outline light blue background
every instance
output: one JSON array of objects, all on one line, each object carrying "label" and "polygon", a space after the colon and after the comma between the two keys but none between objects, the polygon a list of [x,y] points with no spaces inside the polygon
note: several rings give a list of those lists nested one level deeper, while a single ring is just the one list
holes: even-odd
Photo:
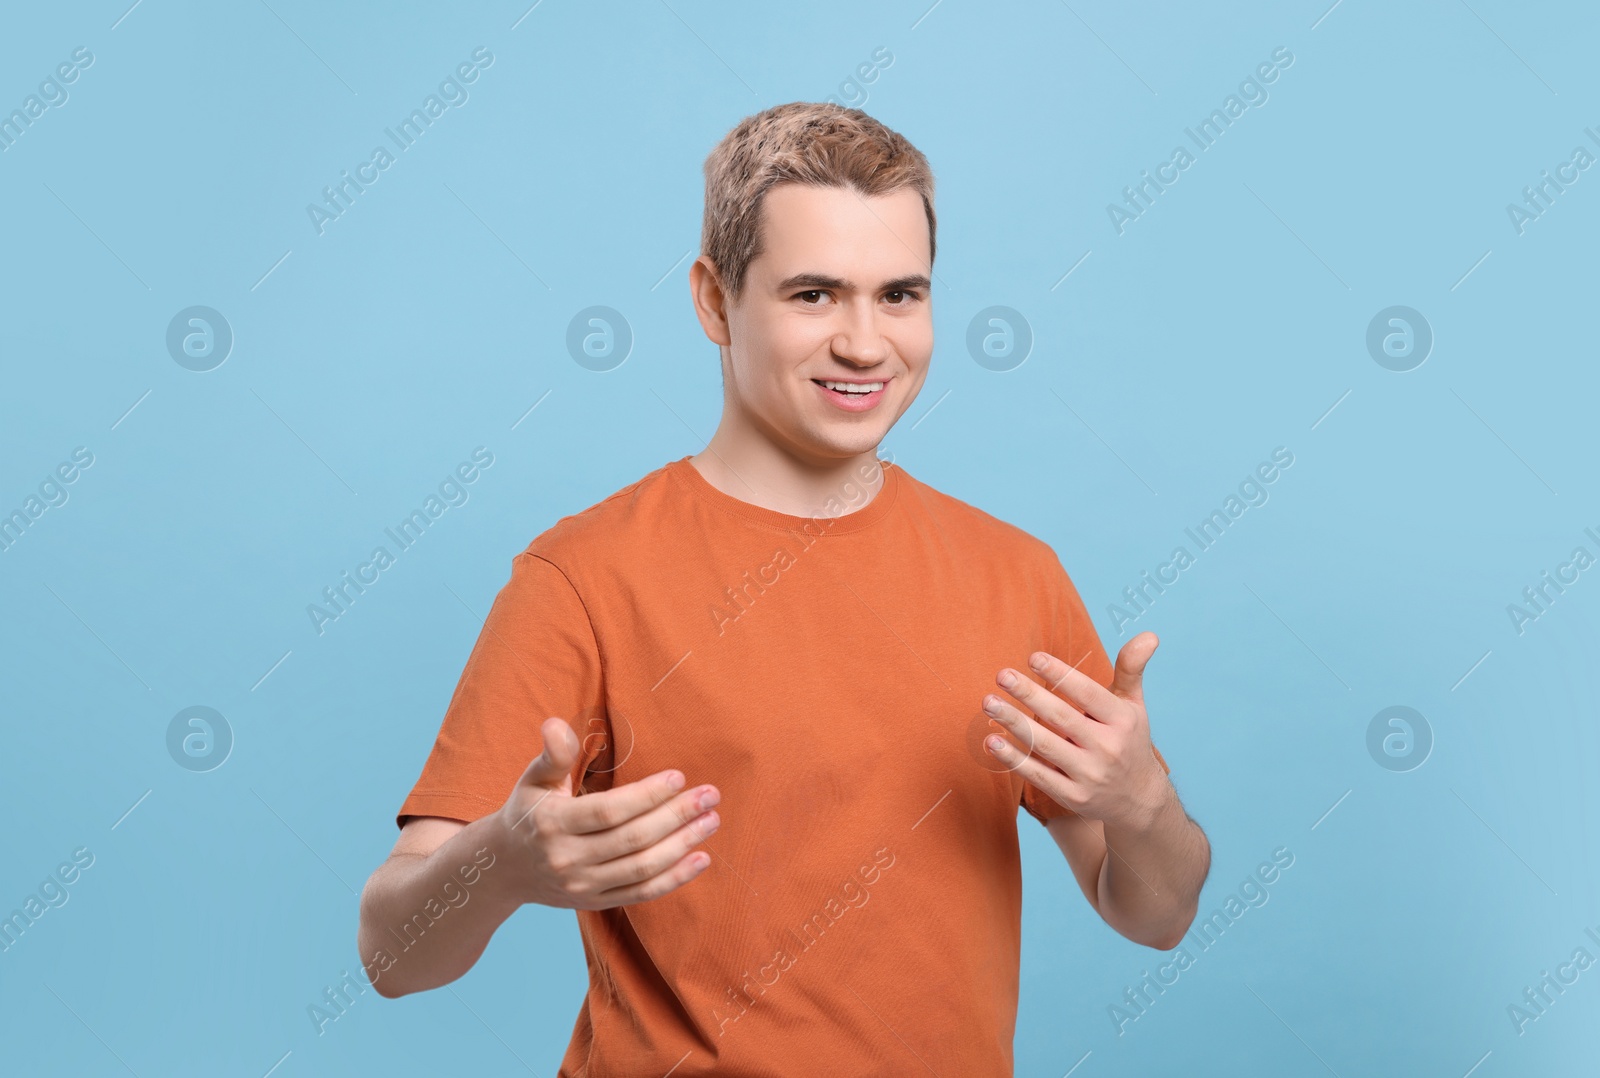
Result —
[{"label": "light blue background", "polygon": [[[0,110],[12,110],[81,44],[96,61],[1,158],[0,511],[10,513],[79,445],[96,461],[0,560],[5,699],[0,755],[0,912],[20,904],[73,848],[90,847],[95,865],[0,960],[0,1071],[72,1075],[554,1074],[581,998],[585,968],[572,913],[530,906],[504,927],[474,971],[447,989],[387,1002],[368,992],[319,1036],[306,1008],[355,963],[356,892],[394,841],[393,813],[416,776],[489,603],[532,536],[709,438],[720,410],[716,353],[691,317],[685,271],[699,244],[703,156],[741,116],[783,101],[824,99],[880,46],[895,57],[858,102],[925,151],[938,176],[937,350],[927,387],[885,446],[915,476],[1043,537],[1061,554],[1112,652],[1140,628],[1162,635],[1147,681],[1154,736],[1215,851],[1203,917],[1280,845],[1296,855],[1282,879],[1120,1037],[1106,1009],[1163,956],[1116,936],[1083,901],[1045,830],[1022,816],[1027,899],[1017,1074],[1132,1075],[1575,1075],[1593,1070],[1600,966],[1519,1035],[1506,1009],[1597,927],[1594,572],[1518,635],[1505,609],[1596,527],[1594,260],[1600,172],[1588,172],[1519,236],[1505,209],[1600,126],[1593,8],[1574,3],[1067,5],[1051,2],[762,5],[665,2],[453,5],[178,4],[113,2],[9,9],[0,43]],[[347,613],[318,636],[304,611],[480,444],[496,463]],[[495,55],[469,93],[320,236],[304,210],[480,45]],[[1280,445],[1295,464],[1135,625],[1118,633],[1106,609]],[[1281,45],[1296,58],[1255,107],[1120,236],[1105,211]],[[223,767],[191,774],[166,753],[168,720],[194,703],[222,711],[236,740]],[[1021,311],[1035,334],[1032,355],[1011,372],[986,371],[965,350],[967,322],[992,304]],[[1395,374],[1366,353],[1367,322],[1392,304],[1421,310],[1437,338],[1423,366]],[[636,338],[625,364],[596,374],[566,354],[568,319],[596,303],[622,311]],[[166,353],[167,322],[193,304],[222,311],[237,338],[226,363],[194,374]],[[1367,754],[1368,721],[1393,703],[1421,711],[1436,741],[1423,767],[1394,774]]]}]

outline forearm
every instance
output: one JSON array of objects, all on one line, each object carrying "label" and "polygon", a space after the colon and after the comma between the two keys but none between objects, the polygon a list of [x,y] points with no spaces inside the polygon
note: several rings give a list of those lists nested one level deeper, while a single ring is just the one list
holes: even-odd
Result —
[{"label": "forearm", "polygon": [[509,872],[498,855],[495,832],[500,823],[493,813],[462,828],[429,854],[395,855],[371,876],[361,895],[358,947],[368,978],[380,995],[391,998],[444,985],[462,975],[477,961],[496,929],[523,904],[508,892]]},{"label": "forearm", "polygon": [[1203,832],[1185,813],[1175,791],[1169,786],[1169,793],[1147,821],[1137,824],[1107,822],[1103,827],[1107,853],[1098,878],[1098,912],[1109,925],[1129,939],[1163,950],[1177,946],[1195,917],[1199,893],[1209,869],[1211,847]]}]

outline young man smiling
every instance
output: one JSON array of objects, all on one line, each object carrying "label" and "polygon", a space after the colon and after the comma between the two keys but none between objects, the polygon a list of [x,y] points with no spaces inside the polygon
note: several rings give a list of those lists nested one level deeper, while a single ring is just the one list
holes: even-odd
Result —
[{"label": "young man smiling", "polygon": [[[795,103],[771,108],[739,123],[708,157],[702,253],[689,274],[695,312],[722,359],[725,411],[711,443],[552,526],[516,557],[464,670],[420,778],[399,810],[400,840],[363,892],[359,943],[364,963],[387,951],[378,991],[389,997],[439,986],[469,970],[503,920],[529,902],[576,909],[590,980],[559,1075],[601,1078],[624,1075],[1011,1074],[1020,942],[1019,805],[1050,829],[1088,902],[1115,931],[1152,948],[1174,948],[1193,919],[1210,847],[1181,805],[1150,737],[1140,678],[1157,640],[1144,632],[1123,647],[1114,669],[1066,572],[1047,544],[915,479],[875,451],[923,387],[934,346],[930,294],[935,225],[932,172],[911,143],[863,113],[833,105]],[[494,857],[468,904],[433,924],[426,905],[445,879],[486,852]]]}]

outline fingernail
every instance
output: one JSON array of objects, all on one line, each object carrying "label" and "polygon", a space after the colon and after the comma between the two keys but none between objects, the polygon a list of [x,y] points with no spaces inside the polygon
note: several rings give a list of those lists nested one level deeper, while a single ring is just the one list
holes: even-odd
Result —
[{"label": "fingernail", "polygon": [[1014,688],[1017,684],[1018,680],[1016,675],[1010,670],[1005,670],[999,676],[998,680],[1001,685],[1008,689]]},{"label": "fingernail", "polygon": [[708,835],[715,832],[720,827],[720,816],[715,812],[708,812],[702,818],[702,829],[703,833]]},{"label": "fingernail", "polygon": [[667,783],[669,790],[676,791],[682,788],[685,783],[685,778],[682,773],[674,771],[669,773],[667,779]]},{"label": "fingernail", "polygon": [[719,793],[714,789],[707,789],[699,795],[697,803],[700,809],[705,810],[719,803],[720,799]]},{"label": "fingernail", "polygon": [[1045,658],[1041,655],[1035,655],[1030,660],[1030,665],[1034,670],[1042,672],[1046,668],[1047,662]]},{"label": "fingernail", "polygon": [[987,739],[987,746],[991,752],[998,754],[1002,749],[1004,742],[1000,737],[994,736]]}]

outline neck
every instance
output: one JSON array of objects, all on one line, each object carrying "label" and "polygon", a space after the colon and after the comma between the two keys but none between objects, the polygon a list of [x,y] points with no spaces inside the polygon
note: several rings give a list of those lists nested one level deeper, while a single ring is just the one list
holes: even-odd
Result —
[{"label": "neck", "polygon": [[[877,495],[885,481],[874,449],[850,456],[818,458],[781,443],[759,431],[729,421],[727,414],[706,449],[689,459],[710,485],[739,500],[792,516],[819,518],[835,517],[861,509]],[[867,487],[867,501],[861,501],[862,487]],[[864,474],[874,477],[870,485],[863,479]]]}]

